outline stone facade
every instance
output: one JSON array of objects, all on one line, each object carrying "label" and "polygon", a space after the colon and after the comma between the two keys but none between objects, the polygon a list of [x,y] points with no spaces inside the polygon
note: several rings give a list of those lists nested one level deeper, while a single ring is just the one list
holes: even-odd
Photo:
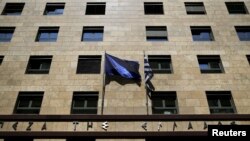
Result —
[{"label": "stone facade", "polygon": [[[176,91],[178,102],[179,114],[210,114],[205,91],[231,91],[237,112],[237,114],[250,114],[250,67],[246,55],[250,55],[250,42],[244,41],[239,41],[234,26],[246,25],[250,26],[250,18],[249,14],[241,15],[229,15],[225,4],[225,0],[208,1],[204,0],[93,0],[63,0],[59,1],[55,0],[0,0],[0,11],[2,11],[6,2],[26,2],[21,16],[0,16],[0,27],[12,26],[16,28],[11,42],[0,42],[0,55],[4,55],[4,59],[0,67],[0,115],[8,115],[12,114],[19,91],[44,91],[44,95],[40,115],[66,115],[70,114],[73,91],[99,91],[98,112],[100,116],[102,107],[102,100],[104,57],[105,52],[123,59],[139,61],[140,65],[140,73],[142,77],[144,76],[143,59],[143,55],[171,55],[173,70],[173,74],[155,74],[152,81],[157,91]],[[151,107],[151,101],[146,97],[145,86],[142,79],[142,85],[130,84],[122,85],[114,81],[107,85],[105,89],[104,106],[104,115],[147,115],[147,99],[149,104],[149,114],[152,114]],[[77,63],[79,55],[102,55],[101,74],[76,74]],[[220,55],[225,72],[220,74],[200,74],[199,66],[196,55]],[[53,57],[49,74],[25,74],[25,72],[30,55],[52,55]],[[104,26],[103,42],[81,42],[83,26]],[[146,41],[146,26],[167,26],[168,37],[168,41],[164,42],[150,42]],[[193,42],[190,26],[211,26],[215,41],[207,42]],[[56,42],[35,42],[38,29],[41,26],[60,26],[58,37]],[[45,6],[47,2],[65,2],[65,6],[63,15],[55,16],[43,16]],[[86,6],[86,2],[106,2],[106,15],[85,15]],[[204,2],[207,15],[187,15],[184,2]],[[145,15],[143,2],[163,2],[164,10],[164,15]],[[250,10],[250,0],[232,0],[235,1],[244,1],[247,8]],[[46,141],[41,139],[35,139],[35,141]],[[54,141],[63,141],[63,139],[57,139]]]}]

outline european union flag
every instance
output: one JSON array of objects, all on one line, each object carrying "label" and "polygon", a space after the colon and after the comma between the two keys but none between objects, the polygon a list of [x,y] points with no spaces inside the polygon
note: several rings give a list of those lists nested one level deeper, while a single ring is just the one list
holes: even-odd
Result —
[{"label": "european union flag", "polygon": [[105,54],[105,72],[107,76],[120,76],[127,79],[140,80],[141,80],[141,77],[139,73],[139,63],[137,61],[133,61],[123,60],[108,54]]}]

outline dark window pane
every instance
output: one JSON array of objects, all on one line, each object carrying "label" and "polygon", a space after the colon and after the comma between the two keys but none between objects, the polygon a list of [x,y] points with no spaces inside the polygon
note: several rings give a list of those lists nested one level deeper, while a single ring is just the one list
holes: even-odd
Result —
[{"label": "dark window pane", "polygon": [[24,3],[6,3],[5,7],[2,13],[2,15],[21,15],[24,5]]},{"label": "dark window pane", "polygon": [[244,2],[226,2],[226,4],[229,14],[247,14],[248,12],[245,6]]},{"label": "dark window pane", "polygon": [[83,57],[80,56],[78,62],[77,71],[78,75],[80,73],[91,73],[96,74],[100,73],[101,61],[101,57],[93,57],[89,56]]},{"label": "dark window pane", "polygon": [[106,4],[104,3],[87,3],[86,14],[87,15],[105,15],[105,10]]},{"label": "dark window pane", "polygon": [[26,74],[48,74],[50,69],[52,58],[52,56],[31,56],[29,60],[28,65],[26,70]]},{"label": "dark window pane", "polygon": [[103,39],[103,27],[84,27],[83,30],[82,41],[102,41]]},{"label": "dark window pane", "polygon": [[198,55],[198,60],[201,73],[220,73],[224,72],[224,70],[219,56],[215,55],[208,56],[206,55]]},{"label": "dark window pane", "polygon": [[239,40],[242,41],[250,41],[250,27],[248,26],[237,26],[235,27]]},{"label": "dark window pane", "polygon": [[149,56],[149,62],[150,66],[152,69],[153,73],[172,73],[171,63],[171,59],[170,56]]},{"label": "dark window pane", "polygon": [[56,42],[57,40],[58,33],[59,29],[59,27],[40,27],[38,33],[36,41],[41,42]]},{"label": "dark window pane", "polygon": [[193,40],[194,41],[213,41],[214,39],[212,32],[211,27],[192,27],[191,25],[191,29]]},{"label": "dark window pane", "polygon": [[177,114],[177,107],[176,96],[175,92],[153,92],[152,95],[151,99],[152,101],[152,113],[155,114]]},{"label": "dark window pane", "polygon": [[202,2],[185,2],[185,5],[187,14],[205,14],[206,12],[205,13],[205,8]]},{"label": "dark window pane", "polygon": [[216,99],[210,99],[209,98],[208,103],[210,107],[218,107],[219,106],[218,99],[214,98]]},{"label": "dark window pane", "polygon": [[74,92],[73,99],[73,101],[71,111],[72,114],[97,114],[98,98],[98,92]]},{"label": "dark window pane", "polygon": [[43,92],[20,92],[18,96],[16,105],[14,111],[15,114],[39,114],[41,105],[42,103],[43,96]]},{"label": "dark window pane", "polygon": [[210,109],[210,113],[234,113],[237,111],[233,108],[235,108],[231,98],[232,98],[231,95],[230,91],[214,91],[210,92],[212,91],[207,91],[206,93],[209,107]]},{"label": "dark window pane", "polygon": [[5,56],[0,56],[0,66],[2,64],[4,57]]},{"label": "dark window pane", "polygon": [[163,3],[159,2],[145,2],[144,5],[144,10],[145,14],[164,14],[163,7]]},{"label": "dark window pane", "polygon": [[44,13],[44,15],[62,15],[64,11],[64,5],[66,4],[62,3],[48,3],[46,6]]},{"label": "dark window pane", "polygon": [[16,27],[0,27],[0,42],[10,42],[12,38],[15,28]]}]

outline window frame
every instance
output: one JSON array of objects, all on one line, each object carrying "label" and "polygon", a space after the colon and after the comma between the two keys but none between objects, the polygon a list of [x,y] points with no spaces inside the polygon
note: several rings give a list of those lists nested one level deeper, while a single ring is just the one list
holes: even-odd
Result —
[{"label": "window frame", "polygon": [[[151,68],[154,74],[169,74],[173,73],[173,69],[171,57],[170,55],[148,55],[148,61]],[[165,68],[162,69],[158,67],[158,69],[153,67],[152,62],[152,60],[160,60],[162,61],[157,64],[159,64],[163,62],[164,62],[168,63],[169,67],[170,68],[165,69]]]},{"label": "window frame", "polygon": [[[78,92],[73,92],[72,102],[71,107],[71,114],[88,114],[96,115],[98,112],[98,108],[99,92],[97,91],[90,91],[88,92],[84,91],[80,91],[82,92],[76,91]],[[88,104],[89,99],[91,99],[92,98],[96,100],[95,103],[96,101],[96,107],[88,107],[87,102]],[[80,107],[75,106],[77,107],[74,106],[76,102],[76,98],[80,97],[82,99],[77,99],[79,103],[79,101],[84,101],[84,106],[78,106]],[[95,113],[94,114],[92,113],[84,113],[83,111],[85,111],[86,112],[86,110],[95,110]],[[77,112],[74,111],[76,110],[81,110],[82,112],[81,113]]]},{"label": "window frame", "polygon": [[[216,41],[215,40],[211,26],[190,26],[192,37],[193,41],[198,42],[204,42],[208,41],[208,42],[212,41]],[[209,39],[201,38],[200,37],[201,35],[200,34],[203,33],[203,32],[205,33],[209,33]],[[196,35],[197,31],[199,34],[200,32],[199,37],[200,38],[196,38],[197,33]]]},{"label": "window frame", "polygon": [[[152,114],[157,115],[174,115],[179,113],[178,102],[177,96],[175,91],[155,91],[151,93],[153,94],[151,96],[152,110]],[[174,100],[174,102],[175,106],[173,107],[168,107],[165,105],[164,104],[164,100],[166,103],[166,99],[168,99],[169,98],[173,98]],[[156,100],[161,100],[162,103],[163,101],[162,107],[158,107],[154,106],[154,102],[153,101]],[[165,112],[163,113],[156,113],[155,110],[162,110]],[[174,110],[175,113],[171,113],[171,110]],[[164,113],[167,112],[169,113]]]},{"label": "window frame", "polygon": [[[250,41],[250,26],[235,26],[235,30],[237,34],[239,40],[242,41]],[[243,37],[239,35],[240,33],[238,32],[244,32],[244,34],[246,34],[243,38],[241,38]]]},{"label": "window frame", "polygon": [[[234,102],[232,95],[230,91],[206,91],[206,95],[207,101],[209,108],[210,114],[236,114],[237,112]],[[209,104],[209,100],[210,101],[214,99],[216,98],[218,106],[212,106]],[[232,112],[227,113],[223,112],[222,113],[216,112],[211,112],[213,109],[213,111],[218,110],[229,110],[227,109],[234,111]],[[221,101],[224,100],[229,100],[230,106],[222,106]],[[225,98],[227,99],[222,99]]]},{"label": "window frame", "polygon": [[[62,15],[63,15],[65,6],[65,3],[46,3],[45,9],[43,15],[51,16]],[[53,12],[51,14],[49,10],[52,9],[54,9],[54,11],[56,11],[58,7],[58,9],[63,9],[63,11],[61,12]]]},{"label": "window frame", "polygon": [[[61,27],[39,27],[36,38],[36,40],[34,41],[39,42],[57,42],[58,35],[59,33],[59,28]],[[52,33],[56,33],[56,38],[49,37],[47,38],[41,38],[42,35],[40,34],[48,34],[50,35],[48,36],[52,36],[49,34],[52,34]]]},{"label": "window frame", "polygon": [[[84,42],[102,42],[104,37],[104,27],[102,26],[84,26],[83,29],[81,41]],[[84,38],[85,34],[86,33],[90,34],[94,34],[96,35],[92,35],[95,37],[91,38]],[[96,34],[100,34],[99,33],[101,34],[101,38],[99,38]]]},{"label": "window frame", "polygon": [[4,59],[4,56],[2,55],[0,55],[0,65],[1,65]]},{"label": "window frame", "polygon": [[[6,38],[1,38],[0,36],[0,42],[11,42],[12,39],[15,31],[15,27],[0,27],[0,34],[4,34],[2,35]],[[10,37],[8,37],[9,35],[6,34],[11,34]]]},{"label": "window frame", "polygon": [[[186,13],[189,15],[205,15],[206,14],[206,10],[203,2],[184,2],[186,10]],[[197,7],[200,7],[200,10],[202,7],[202,11],[198,11],[197,9],[195,10],[190,10],[193,8],[193,9]],[[192,7],[191,9],[187,7]]]},{"label": "window frame", "polygon": [[[21,15],[25,5],[25,3],[14,3],[10,2],[12,3],[6,3],[4,8],[1,14],[1,15],[12,16],[20,16]],[[14,14],[7,11],[17,11],[15,12],[14,13]],[[12,7],[15,7],[15,9],[13,8],[15,10],[12,10]]]},{"label": "window frame", "polygon": [[[200,72],[203,74],[218,73],[225,73],[224,67],[223,66],[222,61],[219,55],[197,55],[197,58],[199,66]],[[220,68],[213,68],[211,67],[211,63],[213,63],[216,62],[219,67]],[[203,64],[207,64],[209,68],[207,69],[202,69],[201,66]]]},{"label": "window frame", "polygon": [[[53,56],[30,56],[26,69],[25,74],[49,74],[52,62]],[[40,66],[39,69],[31,69],[31,65],[34,64],[34,61],[38,61]],[[43,61],[49,61],[47,62],[48,64],[48,68],[46,69],[41,68],[41,64],[45,62]],[[38,64],[37,62],[36,64]]]},{"label": "window frame", "polygon": [[[21,91],[20,93],[19,91],[18,98],[17,96],[15,107],[13,111],[13,114],[35,114],[39,114],[42,106],[44,92],[42,91],[36,91],[32,92],[28,91],[29,92],[25,91],[26,92]],[[28,106],[21,107],[19,106],[21,102],[21,100],[24,101],[24,100],[29,101],[29,106],[27,107]],[[40,107],[34,107],[32,106],[34,102],[34,99],[38,98],[39,98]],[[24,113],[22,112],[20,113],[20,110],[25,111],[27,112]],[[31,112],[34,110],[38,110],[35,113]],[[29,111],[30,109],[31,111]]]},{"label": "window frame", "polygon": [[[150,42],[157,42],[168,41],[168,37],[167,26],[146,26],[146,40]],[[157,35],[158,34],[160,35]]]},{"label": "window frame", "polygon": [[[227,8],[229,14],[231,15],[232,13],[232,15],[237,14],[248,14],[249,13],[247,8],[244,2],[243,1],[241,2],[225,2],[225,4]],[[243,9],[235,11],[236,10],[231,11],[233,10],[229,8],[231,7],[228,7],[233,5],[239,5],[243,6]]]},{"label": "window frame", "polygon": [[[86,4],[86,8],[85,15],[105,15],[106,13],[106,2],[87,2]],[[101,7],[101,8],[101,11],[97,11],[99,10],[98,9],[100,10],[100,8]],[[94,8],[94,10],[92,9],[89,8]],[[103,6],[102,8],[101,5],[102,6]],[[96,12],[93,12],[94,11]]]},{"label": "window frame", "polygon": [[[78,58],[78,62],[76,72],[76,74],[100,74],[101,70],[101,64],[102,56],[100,55],[80,55]],[[95,70],[93,71],[95,72],[91,72],[87,70],[81,70],[80,66],[81,67],[80,63],[81,64],[83,62],[80,62],[84,60],[97,60],[99,61],[98,64],[93,65],[96,67],[99,67]],[[100,66],[97,66],[98,65]]]},{"label": "window frame", "polygon": [[[164,7],[163,2],[144,2],[144,14],[147,15],[164,15]],[[161,6],[159,7],[157,9],[157,6]],[[155,11],[156,9],[160,11]],[[155,10],[152,10],[153,9]]]}]

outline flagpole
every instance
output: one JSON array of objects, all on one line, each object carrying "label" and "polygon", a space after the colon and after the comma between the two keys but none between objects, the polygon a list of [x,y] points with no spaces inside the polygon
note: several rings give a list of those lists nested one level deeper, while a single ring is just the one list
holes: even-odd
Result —
[{"label": "flagpole", "polygon": [[[149,100],[148,96],[147,92],[148,94],[148,91],[146,87],[146,83],[145,78],[146,80],[145,75],[145,70],[144,71],[144,79],[145,83],[143,84],[145,84],[146,96],[146,105],[147,115],[149,115],[149,106],[148,108],[149,105],[148,100]],[[143,57],[144,67],[145,65],[144,59],[145,57],[145,52],[143,49]],[[143,68],[145,69],[145,67]]]},{"label": "flagpole", "polygon": [[103,65],[104,63],[103,67],[104,65],[103,74],[103,82],[102,86],[103,84],[102,89],[102,96],[101,111],[101,115],[103,115],[104,109],[104,99],[105,93],[106,81],[106,77],[105,73],[106,75],[105,70],[106,56],[106,49],[104,52],[104,61]]}]

